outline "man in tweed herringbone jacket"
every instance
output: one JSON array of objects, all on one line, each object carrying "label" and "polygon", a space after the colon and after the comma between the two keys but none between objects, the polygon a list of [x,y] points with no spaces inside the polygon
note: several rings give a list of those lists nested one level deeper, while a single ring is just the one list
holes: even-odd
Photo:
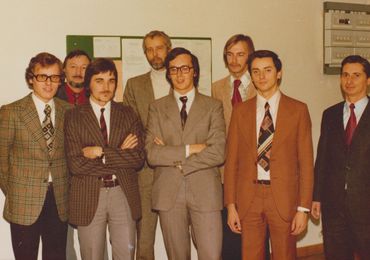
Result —
[{"label": "man in tweed herringbone jacket", "polygon": [[[5,197],[4,218],[10,223],[13,248],[16,259],[25,259],[30,260],[37,259],[40,235],[43,241],[43,259],[65,259],[68,203],[68,174],[65,158],[63,125],[65,112],[70,106],[65,102],[53,97],[57,91],[61,78],[62,66],[60,60],[48,53],[40,53],[31,60],[26,72],[26,80],[33,93],[13,103],[3,106],[0,110],[0,185]],[[46,116],[44,111],[46,104],[51,107],[51,120],[54,130],[52,148],[48,147],[42,126]]]}]

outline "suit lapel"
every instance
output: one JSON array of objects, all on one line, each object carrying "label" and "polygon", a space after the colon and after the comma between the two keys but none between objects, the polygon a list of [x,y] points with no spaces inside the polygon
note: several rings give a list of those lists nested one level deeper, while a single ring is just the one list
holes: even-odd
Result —
[{"label": "suit lapel", "polygon": [[208,112],[207,107],[202,98],[197,91],[196,89],[194,99],[187,118],[184,130],[183,136],[184,138],[189,134],[193,132],[193,128],[199,123],[207,112]]},{"label": "suit lapel", "polygon": [[180,116],[180,112],[176,101],[173,94],[171,96],[171,94],[167,96],[166,109],[164,112],[169,120],[173,123],[172,124],[176,131],[182,132],[181,120]]},{"label": "suit lapel", "polygon": [[[370,115],[370,103],[369,101],[360,119],[353,135],[351,146],[358,147],[360,147],[359,143],[363,141],[362,138],[363,136],[367,136],[369,134],[367,134],[370,128],[370,119],[369,121]],[[345,128],[343,127],[342,127],[343,129]]]},{"label": "suit lapel", "polygon": [[64,142],[64,132],[62,131],[64,123],[64,112],[62,106],[57,99],[54,99],[55,107],[55,130],[54,135],[53,148],[51,153],[50,156],[53,157],[58,146],[63,142]]},{"label": "suit lapel", "polygon": [[231,90],[230,81],[230,76],[229,76],[225,79],[225,83],[223,88],[221,88],[223,100],[224,110],[231,111],[232,111],[231,93],[230,88]]},{"label": "suit lapel", "polygon": [[97,144],[98,144],[103,147],[105,146],[103,138],[98,121],[94,113],[90,103],[89,104],[81,106],[81,110],[82,118],[81,117],[82,122],[81,122],[91,135],[92,135],[93,139],[92,141]]},{"label": "suit lapel", "polygon": [[247,145],[250,146],[250,150],[255,152],[256,156],[257,154],[257,143],[256,122],[256,101],[257,101],[256,96],[247,103],[243,103],[242,107],[246,109],[243,111],[242,116],[243,120],[240,123],[240,127],[242,128],[241,135],[244,136]]},{"label": "suit lapel", "polygon": [[144,84],[143,83],[143,88],[142,97],[146,104],[150,104],[151,103],[155,100],[153,87],[152,82],[150,76],[150,72],[148,72],[145,77]]},{"label": "suit lapel", "polygon": [[123,118],[119,113],[118,108],[117,109],[118,104],[112,101],[111,104],[110,126],[109,143],[109,144],[113,145],[118,143],[121,141],[116,139],[118,139],[120,135],[119,134],[120,128],[119,130],[116,126],[120,125],[120,120],[124,119]]},{"label": "suit lapel", "polygon": [[45,139],[39,117],[37,112],[36,107],[32,99],[32,94],[29,94],[25,99],[23,110],[21,114],[21,116],[25,125],[26,129],[30,132],[33,137],[33,138],[40,146],[44,152],[48,155],[49,155]]},{"label": "suit lapel", "polygon": [[289,115],[291,111],[287,102],[286,97],[283,93],[281,93],[281,97],[279,102],[277,115],[274,135],[272,143],[271,154],[275,153],[274,152],[281,144],[288,135],[287,127],[291,127],[291,123],[290,121],[291,119]]}]

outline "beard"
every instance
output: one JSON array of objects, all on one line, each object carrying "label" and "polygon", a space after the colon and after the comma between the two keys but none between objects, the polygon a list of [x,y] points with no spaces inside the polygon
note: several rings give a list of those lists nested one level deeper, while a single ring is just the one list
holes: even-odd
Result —
[{"label": "beard", "polygon": [[80,82],[68,81],[68,83],[71,87],[78,88],[83,88],[84,86],[84,82]]},{"label": "beard", "polygon": [[153,59],[149,62],[152,68],[156,70],[162,70],[160,69],[164,68],[164,61],[161,59],[157,57]]}]

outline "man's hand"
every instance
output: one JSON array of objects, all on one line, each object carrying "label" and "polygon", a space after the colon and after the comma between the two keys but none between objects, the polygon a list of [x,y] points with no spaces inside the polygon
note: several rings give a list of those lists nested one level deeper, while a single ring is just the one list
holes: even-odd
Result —
[{"label": "man's hand", "polygon": [[321,203],[316,201],[313,201],[312,203],[311,214],[315,219],[319,219],[321,214]]},{"label": "man's hand", "polygon": [[102,157],[103,153],[103,148],[99,146],[88,146],[82,149],[82,150],[84,157],[91,159],[94,159]]},{"label": "man's hand", "polygon": [[138,140],[137,136],[133,134],[129,134],[125,139],[123,142],[120,147],[122,150],[127,149],[132,149],[137,146],[138,142]]},{"label": "man's hand", "polygon": [[154,141],[155,144],[164,146],[165,145],[163,141],[161,139],[157,137],[156,138],[155,136]]},{"label": "man's hand", "polygon": [[228,216],[227,223],[231,230],[235,233],[241,234],[242,229],[241,226],[240,220],[236,209],[235,206],[235,204],[230,204],[228,205],[227,206]]},{"label": "man's hand", "polygon": [[304,231],[306,229],[308,220],[308,214],[304,212],[298,211],[297,211],[291,225],[291,234],[294,235],[298,235]]},{"label": "man's hand", "polygon": [[189,147],[189,155],[190,155],[194,154],[199,153],[208,146],[205,144],[190,144]]}]

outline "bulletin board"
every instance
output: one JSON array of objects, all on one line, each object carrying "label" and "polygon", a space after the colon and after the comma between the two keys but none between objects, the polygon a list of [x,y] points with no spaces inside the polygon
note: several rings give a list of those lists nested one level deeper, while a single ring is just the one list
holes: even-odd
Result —
[{"label": "bulletin board", "polygon": [[[92,59],[102,57],[112,59],[116,65],[118,73],[118,85],[115,97],[116,102],[122,101],[124,87],[129,78],[148,72],[150,68],[143,51],[142,45],[143,37],[137,36],[105,36],[83,35],[66,35],[66,52],[68,53],[74,49],[78,49],[86,51]],[[211,95],[212,69],[212,43],[211,38],[201,37],[191,38],[193,37],[171,37],[172,47],[183,47],[191,51],[198,58],[200,66],[200,77],[198,90],[202,93],[207,95]]]}]

